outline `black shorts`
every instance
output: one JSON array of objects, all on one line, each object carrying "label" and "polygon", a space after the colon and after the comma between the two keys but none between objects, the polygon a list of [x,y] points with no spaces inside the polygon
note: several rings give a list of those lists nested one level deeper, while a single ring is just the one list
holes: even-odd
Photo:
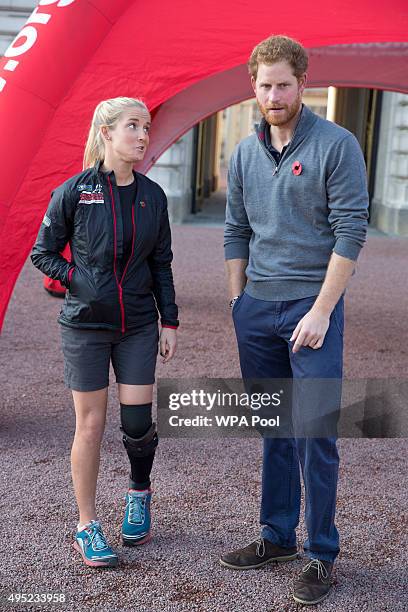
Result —
[{"label": "black shorts", "polygon": [[125,332],[106,330],[96,330],[72,328],[61,325],[62,347],[64,358],[64,371],[65,383],[70,389],[78,391],[95,391],[109,386],[109,369],[111,359],[117,383],[133,385],[142,385],[153,384],[155,380],[155,371],[158,348],[159,333],[157,321],[139,328],[131,329]]}]

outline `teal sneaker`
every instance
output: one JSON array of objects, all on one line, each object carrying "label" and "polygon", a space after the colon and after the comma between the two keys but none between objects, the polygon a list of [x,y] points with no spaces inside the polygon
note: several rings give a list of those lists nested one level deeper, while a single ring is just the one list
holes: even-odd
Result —
[{"label": "teal sneaker", "polygon": [[118,557],[107,543],[100,524],[97,520],[93,520],[87,524],[83,530],[77,532],[73,546],[81,555],[86,565],[93,567],[116,567],[118,564]]},{"label": "teal sneaker", "polygon": [[150,530],[151,522],[150,505],[152,493],[151,489],[141,491],[130,489],[125,498],[126,503],[125,514],[122,525],[122,539],[124,544],[130,546],[134,546],[143,544],[147,542],[151,539],[151,535]]}]

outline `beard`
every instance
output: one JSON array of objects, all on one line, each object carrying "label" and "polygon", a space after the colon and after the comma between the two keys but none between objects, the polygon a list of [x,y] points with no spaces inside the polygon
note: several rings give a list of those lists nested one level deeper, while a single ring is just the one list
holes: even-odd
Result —
[{"label": "beard", "polygon": [[[260,111],[262,115],[266,121],[269,125],[278,126],[283,126],[291,121],[295,117],[299,110],[302,104],[301,93],[299,92],[296,98],[292,104],[288,105],[283,105],[263,106],[257,99],[257,104]],[[279,115],[275,116],[267,111],[270,108],[282,108],[284,109]]]}]

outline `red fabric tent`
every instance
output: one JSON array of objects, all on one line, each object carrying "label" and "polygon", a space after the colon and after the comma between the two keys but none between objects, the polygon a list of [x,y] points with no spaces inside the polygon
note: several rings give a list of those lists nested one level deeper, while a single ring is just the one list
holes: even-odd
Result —
[{"label": "red fabric tent", "polygon": [[81,169],[84,144],[94,108],[100,100],[121,95],[142,97],[155,114],[150,150],[139,170],[146,171],[163,151],[197,121],[226,106],[252,96],[245,64],[254,45],[271,34],[284,34],[296,38],[312,52],[308,85],[366,86],[408,92],[407,45],[408,20],[406,0],[373,0],[293,1],[285,5],[273,6],[255,5],[247,0],[203,0],[199,3],[182,0],[167,2],[160,0],[40,0],[39,5],[0,61],[0,128],[2,152],[0,194],[0,326],[18,275],[30,251],[53,188]]}]

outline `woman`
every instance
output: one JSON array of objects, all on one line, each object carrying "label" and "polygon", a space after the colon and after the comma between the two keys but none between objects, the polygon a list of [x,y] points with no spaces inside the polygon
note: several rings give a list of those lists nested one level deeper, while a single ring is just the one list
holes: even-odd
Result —
[{"label": "woman", "polygon": [[[123,440],[130,462],[131,470],[122,529],[123,543],[129,545],[143,544],[150,539],[151,471],[158,439],[151,413],[154,377],[158,346],[158,310],[161,317],[160,352],[165,363],[175,354],[178,310],[176,306],[171,266],[172,254],[166,196],[159,185],[133,169],[133,165],[144,158],[149,141],[150,115],[144,103],[136,99],[119,97],[101,102],[95,110],[84,154],[84,171],[69,179],[54,191],[31,255],[32,263],[46,275],[61,282],[68,289],[60,316],[66,385],[72,390],[76,416],[76,427],[71,456],[73,485],[79,510],[79,520],[74,546],[88,566],[117,566],[118,557],[107,542],[96,514],[95,501],[101,442],[105,425],[110,360],[112,362],[118,385]],[[71,263],[59,255],[69,241],[73,258]]]}]

